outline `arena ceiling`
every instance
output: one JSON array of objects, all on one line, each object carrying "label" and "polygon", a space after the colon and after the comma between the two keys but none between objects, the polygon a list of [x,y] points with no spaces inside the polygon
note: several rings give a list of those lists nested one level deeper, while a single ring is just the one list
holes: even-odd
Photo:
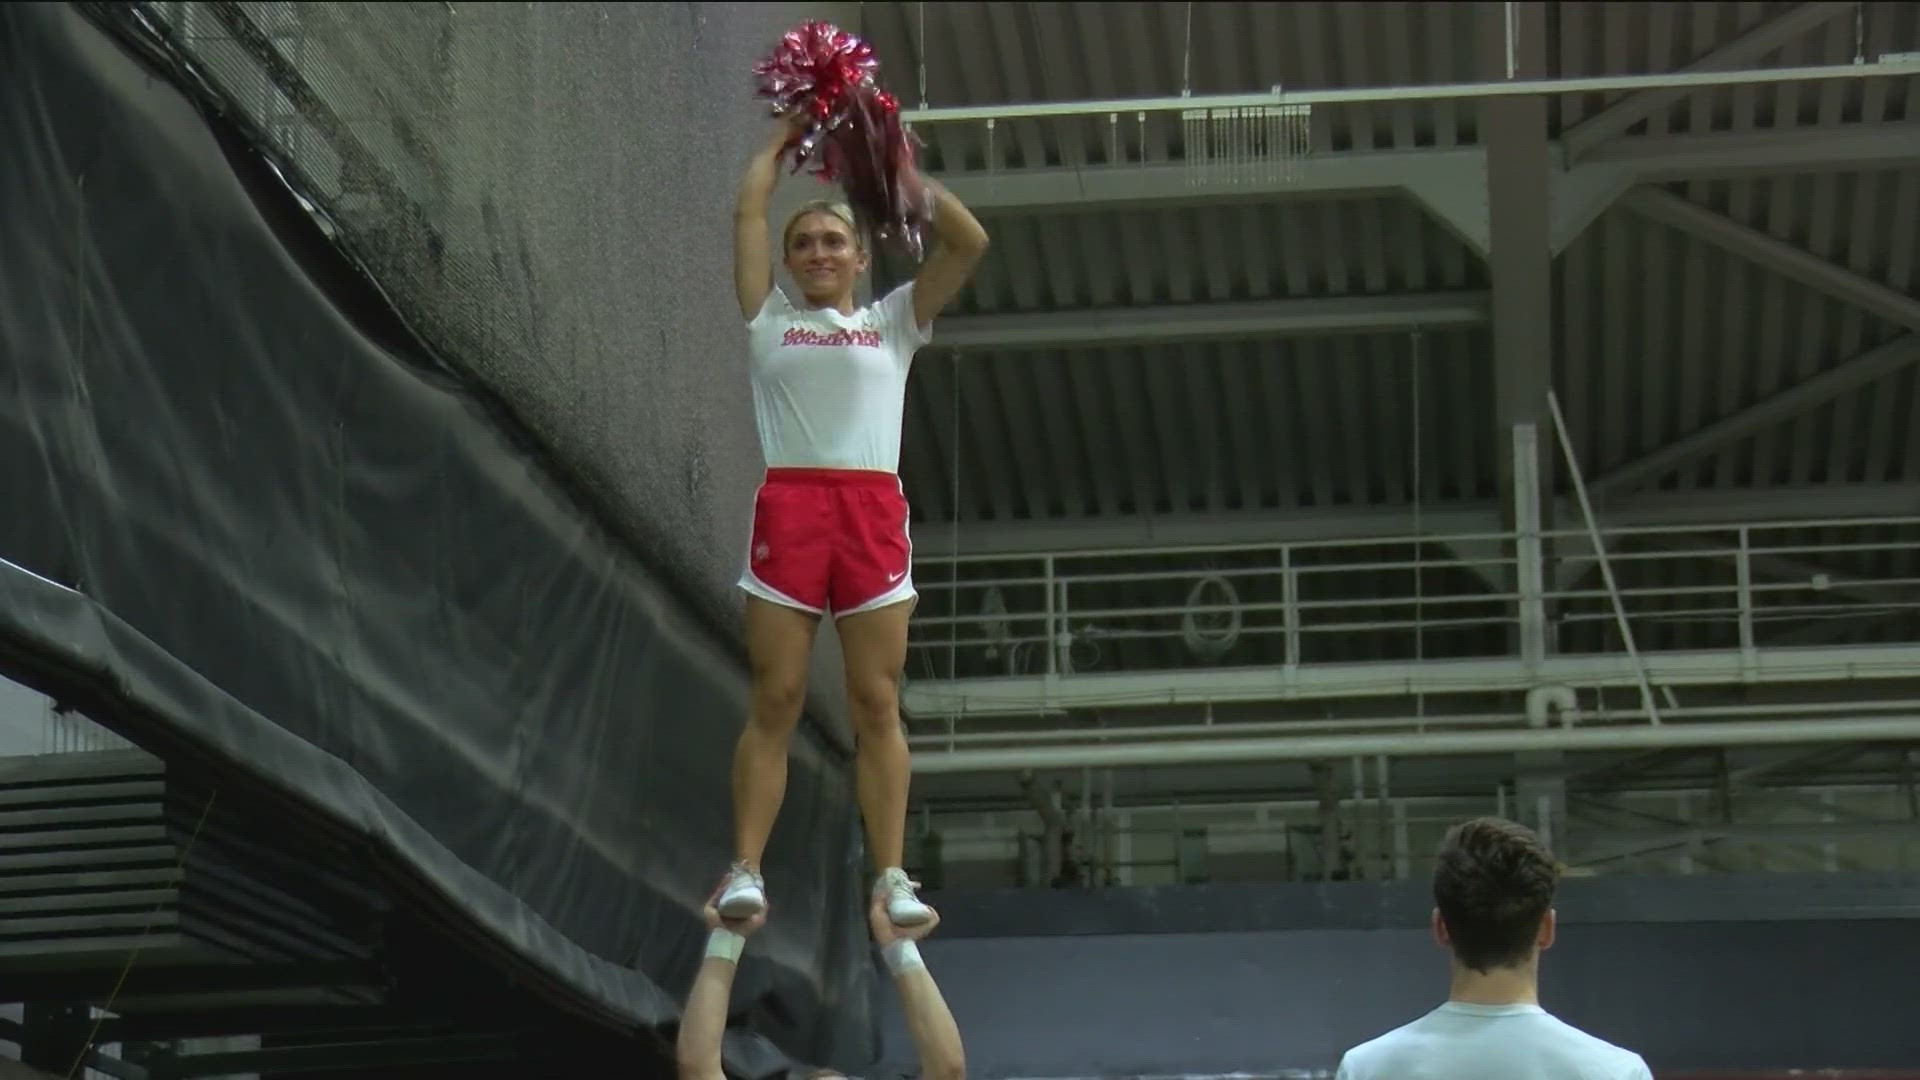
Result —
[{"label": "arena ceiling", "polygon": [[[1340,723],[1451,712],[1519,717],[1529,686],[1575,685],[1589,714],[1899,697],[1914,675],[1897,647],[1920,637],[1912,606],[1920,509],[1920,438],[1906,422],[1920,401],[1920,78],[1906,75],[1486,100],[1410,98],[1312,107],[1307,154],[1289,167],[1195,172],[1178,114],[977,119],[917,125],[927,164],[986,221],[996,243],[975,283],[943,321],[910,382],[903,474],[914,506],[921,605],[907,693],[922,757],[989,746],[1006,754],[928,765],[917,792],[979,797],[973,765],[1088,761],[1031,751],[1129,743],[1128,726],[1159,730],[1125,783],[1167,800],[1246,785],[1248,762],[1178,767],[1183,751],[1237,724]],[[1504,8],[1518,9],[1517,77],[1564,78],[1851,64],[1920,50],[1920,13],[1896,3],[1297,3],[892,3],[864,3],[861,18],[904,104],[931,108],[1479,82],[1507,77]],[[1740,658],[1813,647],[1890,661],[1863,680],[1858,664],[1757,680]],[[1540,490],[1539,583],[1506,532],[1525,520],[1523,484]],[[1595,560],[1581,486],[1611,559]],[[1626,656],[1614,599],[1628,612],[1638,659]],[[1512,767],[1498,755],[1479,760],[1472,785]],[[1533,450],[1516,457],[1515,427],[1532,430]],[[1546,395],[1552,389],[1565,418],[1564,446]],[[1273,784],[1309,790],[1303,768]]]}]

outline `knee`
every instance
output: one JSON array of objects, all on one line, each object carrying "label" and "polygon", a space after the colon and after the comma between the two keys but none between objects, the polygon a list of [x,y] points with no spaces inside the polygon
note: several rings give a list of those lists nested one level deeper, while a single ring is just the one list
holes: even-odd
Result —
[{"label": "knee", "polygon": [[898,681],[889,677],[872,677],[852,680],[848,683],[849,706],[858,734],[869,737],[883,733],[897,731],[899,720]]},{"label": "knee", "polygon": [[784,735],[794,727],[803,708],[806,689],[805,673],[778,674],[762,673],[755,676],[752,693],[751,723],[763,734]]}]

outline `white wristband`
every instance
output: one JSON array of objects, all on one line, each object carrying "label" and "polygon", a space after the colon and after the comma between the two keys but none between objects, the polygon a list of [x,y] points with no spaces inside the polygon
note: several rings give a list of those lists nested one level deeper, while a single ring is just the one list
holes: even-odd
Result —
[{"label": "white wristband", "polygon": [[707,943],[705,953],[706,957],[722,959],[736,964],[743,950],[745,940],[742,935],[724,928],[718,928],[711,931]]},{"label": "white wristband", "polygon": [[901,939],[893,942],[883,949],[883,957],[890,972],[897,977],[911,970],[925,967],[914,940]]}]

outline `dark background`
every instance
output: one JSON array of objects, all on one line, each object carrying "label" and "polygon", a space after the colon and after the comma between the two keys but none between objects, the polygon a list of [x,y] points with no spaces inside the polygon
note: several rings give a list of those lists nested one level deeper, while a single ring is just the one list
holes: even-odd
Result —
[{"label": "dark background", "polygon": [[[1423,885],[1202,886],[1067,892],[953,892],[938,897],[944,927],[922,951],[961,1023],[971,1076],[1140,1076],[1333,1070],[1343,1050],[1416,1018],[1445,1000],[1449,970],[1423,923],[1431,901]],[[1839,875],[1818,877],[1624,878],[1569,883],[1558,900],[1561,932],[1542,962],[1542,1005],[1567,1022],[1639,1052],[1661,1076],[1688,1071],[1920,1067],[1920,875]],[[886,1069],[890,1075],[912,1072],[914,1055],[896,1006],[888,996]]]}]

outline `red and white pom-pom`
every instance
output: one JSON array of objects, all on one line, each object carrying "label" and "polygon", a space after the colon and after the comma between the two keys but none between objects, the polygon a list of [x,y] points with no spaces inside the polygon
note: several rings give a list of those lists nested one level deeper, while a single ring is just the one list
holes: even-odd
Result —
[{"label": "red and white pom-pom", "polygon": [[917,176],[914,142],[900,121],[898,101],[877,86],[878,63],[868,42],[824,22],[810,22],[785,34],[773,53],[754,66],[758,95],[770,101],[775,115],[798,114],[807,118],[806,128],[793,147],[795,172],[807,167],[824,182],[840,181],[855,212],[871,223],[880,237],[900,241],[917,261],[922,256],[924,231],[931,218],[931,202]]}]

